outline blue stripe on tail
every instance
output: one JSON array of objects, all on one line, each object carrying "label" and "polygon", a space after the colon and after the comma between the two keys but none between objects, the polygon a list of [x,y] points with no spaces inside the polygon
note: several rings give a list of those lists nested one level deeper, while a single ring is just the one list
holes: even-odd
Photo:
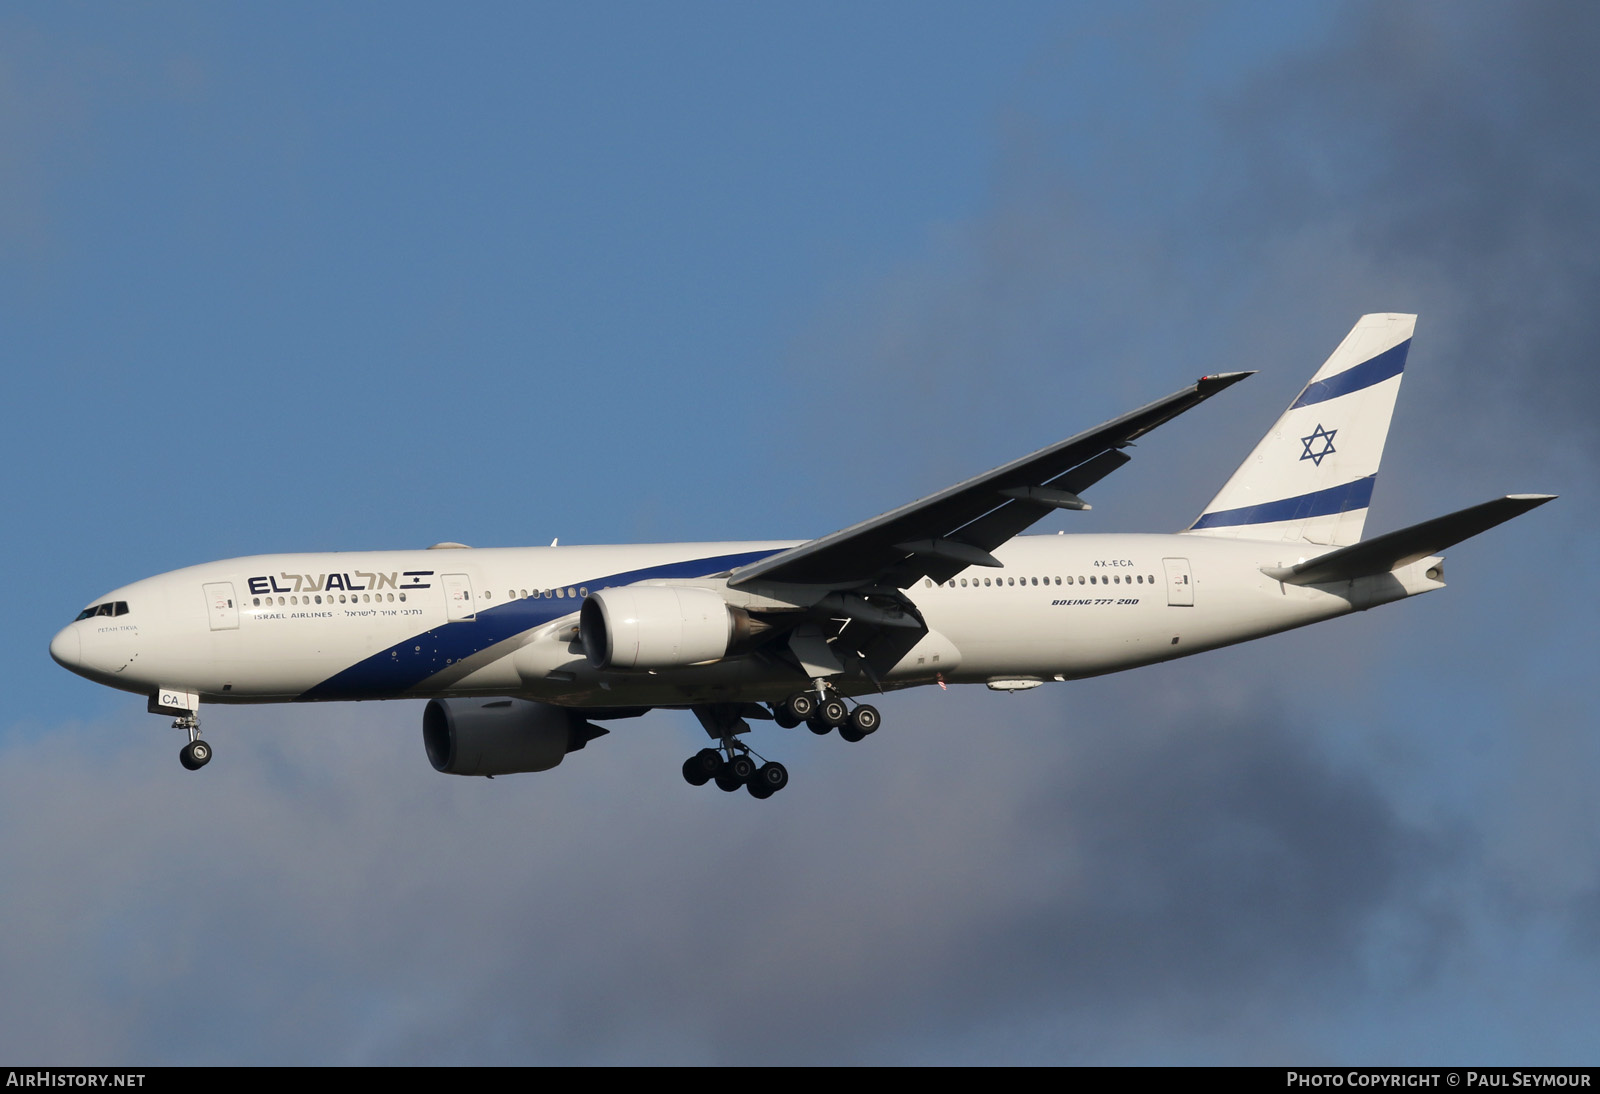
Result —
[{"label": "blue stripe on tail", "polygon": [[1192,531],[1204,528],[1263,524],[1336,514],[1368,507],[1375,482],[1375,474],[1357,480],[1299,496],[1245,507],[1203,514],[1192,526]]},{"label": "blue stripe on tail", "polygon": [[1364,362],[1327,379],[1309,384],[1289,409],[1314,404],[1367,388],[1398,374],[1403,370],[1411,339],[1407,340]]}]

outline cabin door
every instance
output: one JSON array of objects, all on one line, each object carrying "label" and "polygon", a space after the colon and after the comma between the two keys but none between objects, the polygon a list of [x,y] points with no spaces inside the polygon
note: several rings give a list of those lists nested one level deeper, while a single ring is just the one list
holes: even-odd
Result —
[{"label": "cabin door", "polygon": [[1194,606],[1194,593],[1191,570],[1189,560],[1185,558],[1163,558],[1163,564],[1166,577],[1168,601],[1169,606]]}]

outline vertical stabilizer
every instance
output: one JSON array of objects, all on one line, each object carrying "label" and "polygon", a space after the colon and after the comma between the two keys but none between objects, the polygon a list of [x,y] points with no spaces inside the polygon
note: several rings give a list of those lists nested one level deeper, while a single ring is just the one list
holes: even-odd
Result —
[{"label": "vertical stabilizer", "polygon": [[1296,541],[1345,547],[1360,540],[1415,324],[1415,315],[1375,314],[1363,316],[1314,377],[1189,529],[1190,533],[1237,538]]}]

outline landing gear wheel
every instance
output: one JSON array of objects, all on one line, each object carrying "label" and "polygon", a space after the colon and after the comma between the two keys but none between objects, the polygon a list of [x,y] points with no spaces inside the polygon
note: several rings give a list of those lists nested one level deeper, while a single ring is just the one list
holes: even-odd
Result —
[{"label": "landing gear wheel", "polygon": [[686,760],[682,767],[683,776],[690,785],[702,786],[713,778],[722,770],[724,763],[719,751],[708,748],[701,750]]},{"label": "landing gear wheel", "polygon": [[851,713],[849,721],[851,727],[859,731],[862,736],[869,735],[877,730],[881,723],[881,716],[875,707],[863,704],[859,706]]},{"label": "landing gear wheel", "polygon": [[833,726],[817,716],[807,720],[807,726],[814,734],[821,735],[825,735],[832,731]]},{"label": "landing gear wheel", "polygon": [[849,718],[849,709],[843,700],[836,698],[830,698],[821,704],[818,710],[818,717],[832,727],[838,727],[846,724]]},{"label": "landing gear wheel", "polygon": [[788,775],[786,768],[780,763],[774,761],[763,764],[747,784],[748,792],[758,799],[765,799],[776,793],[787,785]]},{"label": "landing gear wheel", "polygon": [[731,774],[726,767],[713,778],[718,788],[726,792],[732,792],[738,790],[741,786],[745,785],[744,781]]},{"label": "landing gear wheel", "polygon": [[839,728],[839,734],[846,742],[857,743],[865,739],[866,734],[852,724],[848,723]]},{"label": "landing gear wheel", "polygon": [[814,696],[808,692],[797,692],[789,697],[783,705],[783,710],[794,720],[796,725],[811,718],[816,711],[817,702]]},{"label": "landing gear wheel", "polygon": [[774,720],[780,728],[791,729],[798,727],[804,720],[795,718],[789,711],[785,704],[779,704],[774,711]]},{"label": "landing gear wheel", "polygon": [[754,776],[756,771],[756,764],[749,756],[740,754],[733,757],[726,764],[725,771],[741,784],[749,782]]},{"label": "landing gear wheel", "polygon": [[208,744],[202,740],[196,739],[185,745],[180,751],[180,762],[184,768],[191,771],[200,769],[210,761],[212,753]]}]

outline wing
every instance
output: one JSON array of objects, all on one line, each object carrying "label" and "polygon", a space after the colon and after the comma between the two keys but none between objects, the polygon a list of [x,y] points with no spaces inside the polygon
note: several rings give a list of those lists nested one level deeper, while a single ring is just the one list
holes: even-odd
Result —
[{"label": "wing", "polygon": [[925,576],[941,583],[971,565],[1000,566],[991,552],[1056,508],[1087,509],[1078,494],[1132,458],[1121,450],[1141,436],[1253,373],[1235,372],[1203,377],[1195,384],[1106,423],[900,508],[738,569],[731,574],[728,584],[736,588],[756,582],[794,583],[848,589],[871,585],[907,588]]}]

